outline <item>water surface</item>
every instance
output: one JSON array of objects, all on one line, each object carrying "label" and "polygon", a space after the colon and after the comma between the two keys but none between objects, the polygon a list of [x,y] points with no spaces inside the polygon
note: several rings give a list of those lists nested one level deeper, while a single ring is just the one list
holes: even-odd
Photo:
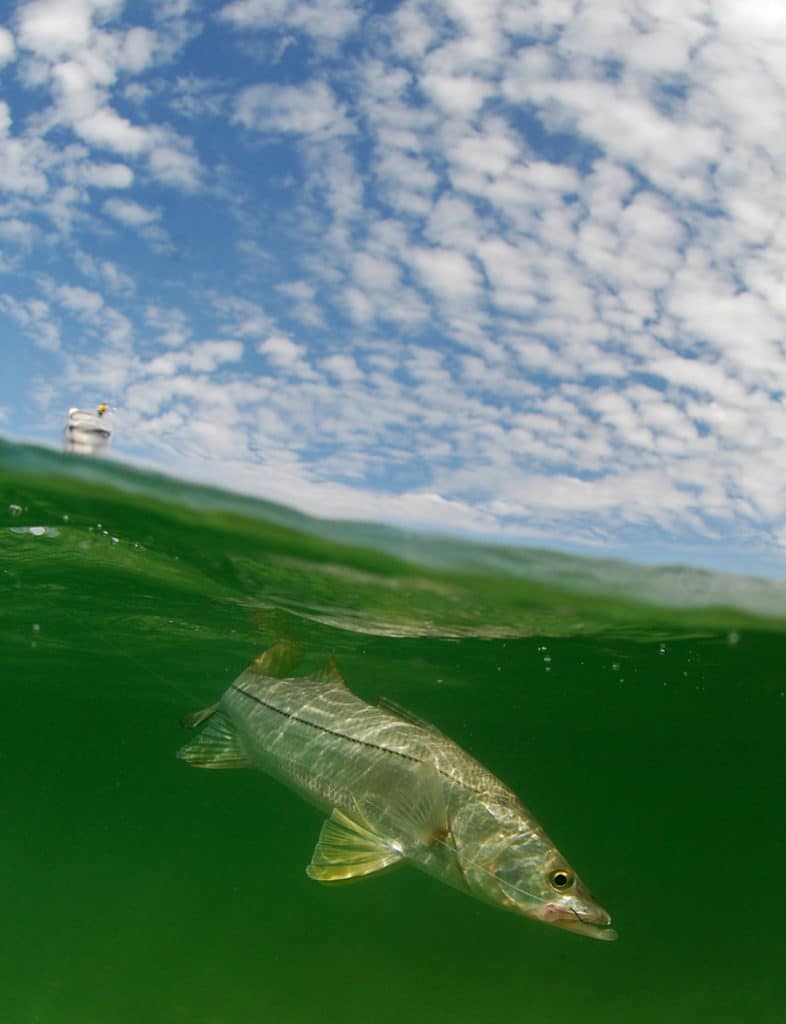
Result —
[{"label": "water surface", "polygon": [[[18,1024],[321,1022],[336,1017],[346,1024],[523,1019],[543,1023],[782,1022],[784,1007],[784,726],[786,722],[786,587],[778,583],[673,568],[658,570],[523,549],[483,547],[376,527],[313,521],[293,511],[114,465],[0,442],[0,626],[2,645],[3,927],[0,956],[3,1019]],[[182,714],[213,702],[252,658],[281,635],[300,642],[306,672],[333,653],[351,688],[367,700],[386,695],[436,723],[519,793],[614,918],[620,941],[604,944],[524,920],[478,903],[408,868],[348,886],[322,887],[305,876],[322,817],[278,784],[253,771],[200,772],[176,760]]]}]

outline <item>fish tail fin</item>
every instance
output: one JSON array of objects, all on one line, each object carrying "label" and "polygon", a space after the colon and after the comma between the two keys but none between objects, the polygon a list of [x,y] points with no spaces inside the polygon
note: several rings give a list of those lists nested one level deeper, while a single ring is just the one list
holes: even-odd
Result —
[{"label": "fish tail fin", "polygon": [[177,757],[196,767],[216,769],[238,768],[250,766],[251,762],[243,749],[241,739],[236,730],[223,713],[214,708],[190,717],[198,719],[193,724],[197,724],[209,717],[209,721],[205,729],[192,741],[178,750]]}]

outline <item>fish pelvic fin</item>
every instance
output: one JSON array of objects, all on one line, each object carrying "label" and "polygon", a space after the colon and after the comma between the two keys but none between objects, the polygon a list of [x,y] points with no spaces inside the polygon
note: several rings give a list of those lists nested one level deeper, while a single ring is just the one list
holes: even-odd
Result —
[{"label": "fish pelvic fin", "polygon": [[181,727],[190,729],[198,726],[209,719],[214,714],[218,711],[219,704],[217,703],[206,708],[183,716],[180,720]]},{"label": "fish pelvic fin", "polygon": [[291,641],[285,640],[279,640],[257,657],[249,667],[250,671],[260,675],[277,678],[287,677],[298,661],[300,656],[300,651],[298,645]]},{"label": "fish pelvic fin", "polygon": [[387,840],[379,835],[366,823],[354,820],[335,807],[330,817],[324,822],[311,862],[306,869],[309,877],[322,882],[345,881],[374,874],[403,860],[403,852],[394,841]]},{"label": "fish pelvic fin", "polygon": [[242,748],[240,736],[222,712],[217,710],[217,706],[187,717],[196,718],[195,725],[209,718],[206,728],[192,741],[178,750],[177,757],[196,767],[215,769],[237,768],[250,766],[251,762]]}]

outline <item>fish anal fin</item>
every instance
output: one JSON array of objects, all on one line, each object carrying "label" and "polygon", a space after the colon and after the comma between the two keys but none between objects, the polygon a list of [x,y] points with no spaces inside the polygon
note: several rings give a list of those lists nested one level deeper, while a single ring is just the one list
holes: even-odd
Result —
[{"label": "fish anal fin", "polygon": [[346,682],[337,665],[333,656],[331,655],[326,665],[322,668],[308,677],[314,681],[320,683],[347,688]]},{"label": "fish anal fin", "polygon": [[277,678],[286,677],[295,666],[300,656],[299,647],[294,643],[287,640],[279,640],[257,657],[248,668],[252,671],[261,675]]},{"label": "fish anal fin", "polygon": [[251,762],[242,747],[239,735],[222,712],[215,710],[210,714],[207,726],[197,737],[178,751],[176,756],[194,766],[213,769],[225,769],[251,766]]},{"label": "fish anal fin", "polygon": [[338,882],[368,876],[391,866],[403,858],[403,854],[394,842],[387,841],[374,832],[367,824],[354,820],[335,807],[330,817],[324,822],[318,842],[306,871],[310,878],[324,882]]}]

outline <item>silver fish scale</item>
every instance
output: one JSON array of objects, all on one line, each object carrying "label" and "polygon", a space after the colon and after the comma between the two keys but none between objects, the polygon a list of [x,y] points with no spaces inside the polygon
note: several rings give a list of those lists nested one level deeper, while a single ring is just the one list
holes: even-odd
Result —
[{"label": "silver fish scale", "polygon": [[265,667],[280,668],[288,652],[276,646],[256,660],[226,691],[218,704],[187,717],[185,724],[209,723],[201,735],[178,754],[199,767],[233,767],[250,763],[282,781],[329,814],[307,870],[311,878],[331,882],[375,873],[404,859],[440,880],[485,901],[583,935],[608,940],[616,937],[609,914],[595,901],[529,811],[492,773],[434,727],[382,706],[369,705],[348,690],[332,660],[318,678],[296,679],[266,675]]},{"label": "silver fish scale", "polygon": [[390,792],[415,785],[416,768],[423,765],[434,767],[444,781],[448,803],[453,787],[479,794],[489,802],[520,808],[517,798],[490,772],[437,730],[408,722],[382,708],[369,705],[341,685],[298,679],[272,679],[250,670],[242,674],[221,698],[220,706],[240,734],[244,748],[254,764],[298,789],[303,795],[326,810],[336,805],[349,813],[358,806],[358,793],[366,794],[364,802],[376,800],[385,802]]}]

